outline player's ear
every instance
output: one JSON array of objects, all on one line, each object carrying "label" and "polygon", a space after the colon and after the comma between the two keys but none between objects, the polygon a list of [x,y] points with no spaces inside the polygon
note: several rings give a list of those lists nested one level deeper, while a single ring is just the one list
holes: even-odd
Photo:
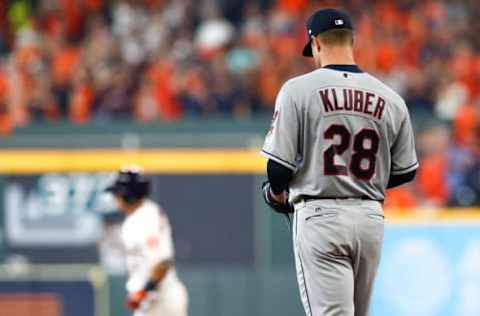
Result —
[{"label": "player's ear", "polygon": [[321,48],[320,41],[316,36],[312,36],[311,39],[312,52],[316,51],[319,52],[320,52]]}]

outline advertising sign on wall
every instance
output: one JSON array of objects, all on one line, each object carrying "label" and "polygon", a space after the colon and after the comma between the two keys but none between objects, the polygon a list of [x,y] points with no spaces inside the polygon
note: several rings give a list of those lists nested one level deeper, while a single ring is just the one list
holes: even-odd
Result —
[{"label": "advertising sign on wall", "polygon": [[[107,219],[116,214],[120,216],[111,194],[105,192],[105,188],[113,182],[115,173],[49,173],[34,175],[24,175],[6,176],[0,189],[3,194],[3,205],[5,240],[9,249],[26,256],[30,261],[38,263],[98,262],[97,248],[112,230]],[[172,225],[176,251],[176,259],[180,262],[207,264],[223,264],[252,265],[254,261],[253,210],[254,199],[258,189],[254,187],[254,176],[231,174],[159,175],[153,174],[150,198],[158,202],[167,214]],[[99,247],[102,252],[106,247]]]}]

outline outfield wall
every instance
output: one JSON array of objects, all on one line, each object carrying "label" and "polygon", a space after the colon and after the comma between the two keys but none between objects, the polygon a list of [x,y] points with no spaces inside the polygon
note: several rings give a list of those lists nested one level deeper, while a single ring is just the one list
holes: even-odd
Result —
[{"label": "outfield wall", "polygon": [[[163,148],[137,150],[103,149],[41,149],[1,150],[0,155],[0,234],[0,260],[22,266],[25,260],[50,267],[51,263],[97,265],[104,262],[101,244],[119,220],[113,212],[113,201],[102,190],[112,179],[114,170],[124,164],[141,163],[153,174],[153,197],[165,207],[173,225],[180,277],[186,282],[191,298],[191,316],[281,315],[302,315],[295,279],[289,231],[283,218],[275,215],[263,205],[259,192],[266,161],[258,155],[258,149],[240,148]],[[407,211],[387,213],[384,253],[372,306],[372,316],[471,316],[480,314],[478,299],[480,295],[480,210],[420,210],[414,213]],[[110,266],[103,271],[108,275],[110,299],[101,299],[112,310],[107,314],[117,316],[128,315],[124,308],[124,275]],[[14,295],[24,287],[35,293],[42,289],[29,274],[16,278],[24,284],[14,288],[3,278],[0,288]]]},{"label": "outfield wall", "polygon": [[[384,252],[372,304],[372,316],[392,315],[397,316],[470,316],[479,315],[480,273],[478,266],[480,255],[480,223],[457,221],[448,224],[437,220],[423,221],[416,223],[390,223],[386,225]],[[182,264],[178,267],[180,277],[187,285],[190,296],[190,316],[224,315],[229,316],[262,315],[303,316],[299,300],[292,260],[282,265],[273,265],[265,269],[257,270],[251,267],[236,267],[229,265],[206,266]],[[76,314],[69,314],[67,308],[81,311],[96,306],[102,311],[94,315],[128,316],[128,311],[124,307],[124,289],[125,275],[110,275],[107,284],[103,282],[102,272],[97,269],[85,270],[79,276],[77,268],[71,265],[58,274],[58,266],[24,269],[26,268],[7,269],[8,274],[0,273],[0,300],[22,294],[30,294],[29,305],[35,298],[53,297],[65,313],[57,315],[72,316]],[[92,278],[92,271],[96,271],[96,277]],[[39,315],[33,312],[28,316]],[[73,290],[77,295],[71,296]]]}]

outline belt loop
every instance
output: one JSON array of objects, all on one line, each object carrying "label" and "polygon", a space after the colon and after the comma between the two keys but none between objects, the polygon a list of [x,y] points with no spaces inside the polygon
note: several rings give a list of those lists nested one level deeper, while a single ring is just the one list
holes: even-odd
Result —
[{"label": "belt loop", "polygon": [[301,201],[301,206],[302,208],[306,206],[306,202],[303,198]]},{"label": "belt loop", "polygon": [[298,202],[297,205],[297,209],[299,209],[304,208],[306,204],[305,199],[301,198]]}]

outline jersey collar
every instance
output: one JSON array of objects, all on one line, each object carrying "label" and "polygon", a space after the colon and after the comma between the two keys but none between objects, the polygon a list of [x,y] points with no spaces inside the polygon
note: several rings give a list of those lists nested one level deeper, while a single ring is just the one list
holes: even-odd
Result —
[{"label": "jersey collar", "polygon": [[323,67],[322,68],[330,69],[340,71],[356,73],[363,73],[363,72],[357,65],[353,64],[350,65],[346,64],[331,64]]}]

